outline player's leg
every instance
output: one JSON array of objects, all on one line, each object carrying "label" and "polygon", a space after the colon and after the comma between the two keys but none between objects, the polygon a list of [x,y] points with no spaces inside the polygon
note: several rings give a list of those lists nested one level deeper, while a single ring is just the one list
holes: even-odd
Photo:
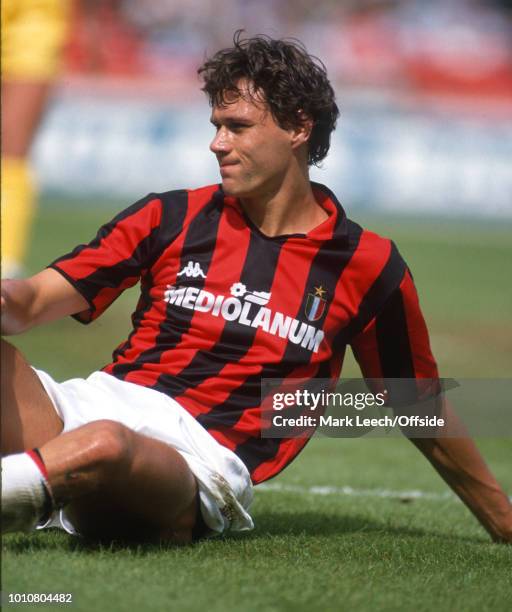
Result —
[{"label": "player's leg", "polygon": [[56,412],[51,401],[37,376],[18,350],[9,343],[1,339],[1,455],[7,455],[17,453],[36,447],[40,447],[60,434],[63,428],[63,424]]},{"label": "player's leg", "polygon": [[48,487],[33,455],[26,452],[43,445],[61,433],[63,425],[38,377],[16,348],[2,339],[1,344],[1,440],[2,466],[2,531],[24,530],[34,526],[42,515],[51,509],[51,500]]},{"label": "player's leg", "polygon": [[161,540],[178,543],[190,542],[197,512],[197,483],[184,458],[173,448],[161,442],[134,432],[123,425],[112,421],[95,421],[51,440],[40,449],[47,471],[52,494],[57,505],[66,505],[66,514],[78,532],[85,536],[104,539]]},{"label": "player's leg", "polygon": [[[11,519],[16,528],[28,528],[36,522],[47,503],[40,483],[46,477],[55,502],[60,505],[70,502],[69,514],[78,531],[85,535],[109,538],[129,538],[136,534],[150,538],[181,542],[190,541],[192,529],[195,523],[197,486],[193,475],[181,455],[174,449],[160,442],[135,433],[122,425],[111,421],[96,421],[62,435],[63,424],[37,376],[16,348],[2,339],[1,361],[2,455],[11,455],[3,462],[4,476],[2,484],[3,510],[11,515],[3,522],[6,526]],[[20,453],[38,447],[48,473],[41,475],[30,459]],[[24,499],[21,519],[15,518],[20,492]]]}]

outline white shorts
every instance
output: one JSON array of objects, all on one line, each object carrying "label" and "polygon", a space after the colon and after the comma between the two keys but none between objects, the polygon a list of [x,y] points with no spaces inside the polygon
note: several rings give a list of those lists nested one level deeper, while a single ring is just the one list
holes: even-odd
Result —
[{"label": "white shorts", "polygon": [[[188,412],[169,396],[149,388],[123,381],[103,372],[95,372],[86,379],[72,379],[58,384],[45,371],[35,370],[64,424],[63,434],[93,421],[106,419],[120,423],[134,431],[163,442],[175,448],[186,461],[198,483],[201,512],[205,523],[214,532],[249,530],[253,528],[253,521],[247,510],[252,500],[252,485],[249,473],[242,461],[231,451],[218,443]],[[44,527],[55,526],[60,527],[71,533],[77,533],[66,515],[65,508]]]}]

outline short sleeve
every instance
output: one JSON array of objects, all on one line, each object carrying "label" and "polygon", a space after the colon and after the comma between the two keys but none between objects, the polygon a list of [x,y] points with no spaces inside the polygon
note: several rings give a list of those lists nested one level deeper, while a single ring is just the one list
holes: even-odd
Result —
[{"label": "short sleeve", "polygon": [[427,327],[419,303],[417,292],[408,268],[400,284],[391,294],[382,308],[359,334],[353,338],[351,344],[354,355],[360,366],[363,376],[370,379],[393,378],[438,379],[438,369],[431,350]]},{"label": "short sleeve", "polygon": [[162,201],[152,193],[129,207],[100,228],[95,238],[89,243],[78,246],[70,253],[59,258],[48,266],[62,274],[89,303],[89,309],[72,316],[82,323],[88,323],[100,316],[111,303],[126,289],[136,284],[144,270],[151,265],[154,250],[157,243],[162,214]]}]

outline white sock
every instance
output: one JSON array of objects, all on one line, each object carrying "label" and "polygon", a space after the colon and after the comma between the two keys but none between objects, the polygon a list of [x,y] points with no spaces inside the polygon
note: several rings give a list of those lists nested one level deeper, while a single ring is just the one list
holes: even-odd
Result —
[{"label": "white sock", "polygon": [[2,458],[1,463],[2,472],[1,499],[2,533],[17,531],[30,531],[35,528],[41,519],[48,504],[48,497],[51,496],[49,484],[37,463],[28,453],[19,453]]}]

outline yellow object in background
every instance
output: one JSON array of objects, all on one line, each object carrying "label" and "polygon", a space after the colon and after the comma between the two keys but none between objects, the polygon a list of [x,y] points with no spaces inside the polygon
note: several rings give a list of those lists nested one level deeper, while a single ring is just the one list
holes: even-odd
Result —
[{"label": "yellow object in background", "polygon": [[45,108],[50,87],[60,68],[61,54],[68,32],[70,2],[66,0],[2,0],[1,5],[2,114],[1,207],[1,235],[2,277],[13,277],[22,275],[24,261],[30,237],[30,230],[35,211],[36,191],[28,159],[28,154]]},{"label": "yellow object in background", "polygon": [[35,194],[34,183],[28,162],[24,159],[4,157],[1,163],[1,235],[2,257],[2,277],[6,278],[19,276],[22,271],[22,264],[26,254],[30,233],[30,229],[35,209]]},{"label": "yellow object in background", "polygon": [[9,78],[27,80],[50,80],[56,75],[60,67],[61,50],[68,34],[68,23],[69,3],[65,0],[1,0],[1,11],[2,25],[1,30],[2,68],[3,78]]}]

